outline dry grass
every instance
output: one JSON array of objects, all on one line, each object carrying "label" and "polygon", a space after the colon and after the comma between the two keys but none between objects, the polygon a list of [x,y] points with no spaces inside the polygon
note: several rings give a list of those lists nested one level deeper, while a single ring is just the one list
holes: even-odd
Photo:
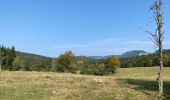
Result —
[{"label": "dry grass", "polygon": [[[65,74],[61,73],[43,72],[10,72],[6,71],[0,72],[0,100],[154,100],[157,92],[156,93],[156,88],[152,88],[153,86],[156,82],[154,82],[156,76],[155,76],[158,69],[158,68],[153,67],[155,68],[135,68],[119,69],[118,73],[113,76],[89,76],[83,75]],[[170,85],[170,68],[166,68],[165,80],[168,82],[164,85]],[[165,87],[166,92],[167,92],[164,99],[169,99],[168,93],[170,92],[167,86],[167,90]],[[99,82],[95,80],[101,80],[104,82]]]}]

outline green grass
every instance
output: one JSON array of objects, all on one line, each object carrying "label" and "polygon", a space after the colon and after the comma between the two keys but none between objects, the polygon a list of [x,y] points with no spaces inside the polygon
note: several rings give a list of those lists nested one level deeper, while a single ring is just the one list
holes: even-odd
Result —
[{"label": "green grass", "polygon": [[[129,68],[119,69],[117,73],[112,76],[93,76],[81,75],[67,74],[47,72],[14,72],[4,71],[0,72],[0,100],[155,100],[155,97],[157,93],[157,87],[154,86],[157,84],[155,80],[156,79],[156,75],[159,69],[158,67],[150,67],[146,68]],[[165,68],[164,73],[165,86],[164,89],[164,97],[161,99],[169,100],[170,98],[170,68]],[[93,80],[95,79],[100,79],[104,81],[103,83],[98,83]]]}]

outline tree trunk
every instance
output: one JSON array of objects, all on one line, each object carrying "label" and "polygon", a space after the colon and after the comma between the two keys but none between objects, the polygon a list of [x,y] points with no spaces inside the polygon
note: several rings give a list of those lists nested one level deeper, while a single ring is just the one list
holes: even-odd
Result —
[{"label": "tree trunk", "polygon": [[1,62],[0,64],[0,72],[1,70]]},{"label": "tree trunk", "polygon": [[158,74],[159,76],[158,82],[159,86],[159,92],[158,96],[161,96],[163,93],[163,58],[162,49],[160,48],[159,52],[160,50],[160,70]]},{"label": "tree trunk", "polygon": [[163,94],[163,55],[162,51],[163,53],[162,48],[163,48],[162,43],[163,39],[162,24],[163,24],[162,19],[162,11],[161,10],[162,0],[158,0],[157,3],[156,10],[157,24],[158,38],[158,42],[157,40],[159,49],[160,64],[160,67],[159,76],[160,74],[158,82],[159,86],[159,91],[158,96],[162,96]]},{"label": "tree trunk", "polygon": [[2,68],[2,57],[0,57],[0,72]]}]

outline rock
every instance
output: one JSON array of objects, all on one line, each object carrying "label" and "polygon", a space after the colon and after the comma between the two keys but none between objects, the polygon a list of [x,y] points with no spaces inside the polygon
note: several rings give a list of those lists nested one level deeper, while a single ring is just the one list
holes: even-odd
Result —
[{"label": "rock", "polygon": [[104,83],[104,80],[100,79],[93,79],[93,82],[100,83]]},{"label": "rock", "polygon": [[57,91],[52,91],[53,94],[57,93],[55,92]]}]

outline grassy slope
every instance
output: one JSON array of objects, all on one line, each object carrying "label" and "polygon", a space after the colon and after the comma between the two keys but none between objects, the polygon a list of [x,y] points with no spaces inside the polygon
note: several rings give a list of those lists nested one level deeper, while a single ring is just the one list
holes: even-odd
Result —
[{"label": "grassy slope", "polygon": [[[0,100],[155,100],[155,96],[157,92],[157,88],[153,85],[156,85],[156,81],[154,81],[156,77],[156,73],[157,73],[159,69],[155,67],[151,68],[133,68],[119,69],[117,74],[113,76],[107,76],[103,77],[97,76],[87,76],[68,74],[53,73],[37,72],[0,72]],[[165,81],[165,95],[164,99],[170,99],[169,94],[170,96],[170,68],[166,68],[165,71],[164,77]],[[95,79],[101,79],[105,81],[102,83],[97,83],[93,81]]]}]

